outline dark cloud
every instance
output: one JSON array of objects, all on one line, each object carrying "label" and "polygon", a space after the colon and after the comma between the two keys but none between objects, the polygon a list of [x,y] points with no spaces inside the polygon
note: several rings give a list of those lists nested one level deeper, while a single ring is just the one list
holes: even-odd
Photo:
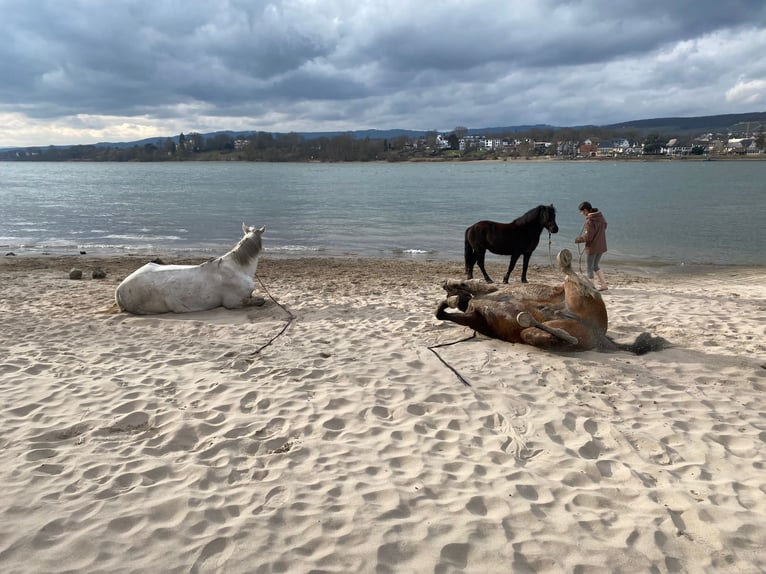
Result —
[{"label": "dark cloud", "polygon": [[766,107],[766,96],[758,89],[766,80],[766,64],[757,55],[766,51],[766,4],[761,1],[691,1],[626,3],[610,1],[489,1],[480,3],[340,0],[321,2],[283,2],[142,0],[109,2],[0,0],[0,35],[0,113],[13,120],[13,132],[0,128],[0,145],[21,138],[27,117],[30,132],[82,125],[84,116],[115,118],[115,124],[130,124],[164,132],[186,124],[186,129],[228,129],[233,121],[268,130],[310,130],[402,127],[446,130],[456,125],[483,126],[521,123],[584,124],[665,115],[694,115],[748,111]]}]

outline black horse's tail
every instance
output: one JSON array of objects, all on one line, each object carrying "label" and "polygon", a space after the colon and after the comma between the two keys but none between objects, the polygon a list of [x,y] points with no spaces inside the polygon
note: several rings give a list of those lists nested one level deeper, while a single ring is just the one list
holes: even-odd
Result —
[{"label": "black horse's tail", "polygon": [[467,228],[465,233],[464,240],[464,251],[465,269],[467,277],[470,278],[472,277],[473,268],[476,262],[475,253],[473,248],[470,242],[468,236],[471,228]]}]

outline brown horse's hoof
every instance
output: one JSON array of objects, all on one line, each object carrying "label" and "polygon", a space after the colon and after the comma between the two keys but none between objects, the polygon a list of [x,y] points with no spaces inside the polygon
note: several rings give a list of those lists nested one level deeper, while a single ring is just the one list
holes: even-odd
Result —
[{"label": "brown horse's hoof", "polygon": [[527,312],[518,312],[516,319],[517,323],[523,328],[526,328],[532,326],[534,322],[531,314]]}]

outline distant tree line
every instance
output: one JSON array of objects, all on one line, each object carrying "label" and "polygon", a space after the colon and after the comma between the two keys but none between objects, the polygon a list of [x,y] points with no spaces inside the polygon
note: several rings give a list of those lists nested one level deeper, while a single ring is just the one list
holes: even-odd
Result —
[{"label": "distant tree line", "polygon": [[[444,138],[433,130],[416,139],[404,136],[387,139],[356,138],[351,134],[343,134],[331,137],[308,138],[296,133],[280,134],[265,132],[253,132],[248,135],[233,137],[227,134],[207,136],[192,132],[145,145],[121,146],[90,145],[54,146],[0,151],[0,160],[21,161],[91,161],[134,162],[185,161],[320,162],[352,162],[456,159],[469,160],[505,157],[529,157],[556,154],[558,142],[580,142],[586,139],[605,140],[612,138],[624,138],[642,143],[645,154],[659,153],[668,138],[657,133],[642,134],[640,130],[623,128],[615,129],[588,126],[580,128],[534,128],[526,131],[503,134],[493,134],[492,138],[507,138],[522,143],[499,154],[497,150],[459,149],[461,140],[468,132],[467,128],[457,127]],[[552,145],[540,146],[534,142],[547,142]],[[763,130],[758,138],[763,144]],[[702,153],[701,148],[692,151]]]},{"label": "distant tree line", "polygon": [[385,160],[388,154],[395,152],[395,145],[406,146],[403,142],[390,142],[386,140],[358,139],[349,134],[308,139],[298,134],[274,134],[266,132],[255,132],[246,137],[234,138],[226,134],[218,134],[207,138],[197,133],[180,134],[177,138],[169,138],[156,143],[126,147],[119,146],[76,145],[67,147],[53,146],[0,152],[0,159],[20,161],[112,161],[116,162],[189,161],[216,161],[221,160],[267,162],[337,162]]}]

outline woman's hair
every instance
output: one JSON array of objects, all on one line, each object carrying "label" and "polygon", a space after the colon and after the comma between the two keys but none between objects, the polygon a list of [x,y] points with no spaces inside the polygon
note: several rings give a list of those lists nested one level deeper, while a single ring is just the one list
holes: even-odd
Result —
[{"label": "woman's hair", "polygon": [[585,201],[581,203],[580,202],[578,209],[579,211],[586,210],[590,212],[594,211],[594,210],[592,206],[589,201]]}]

